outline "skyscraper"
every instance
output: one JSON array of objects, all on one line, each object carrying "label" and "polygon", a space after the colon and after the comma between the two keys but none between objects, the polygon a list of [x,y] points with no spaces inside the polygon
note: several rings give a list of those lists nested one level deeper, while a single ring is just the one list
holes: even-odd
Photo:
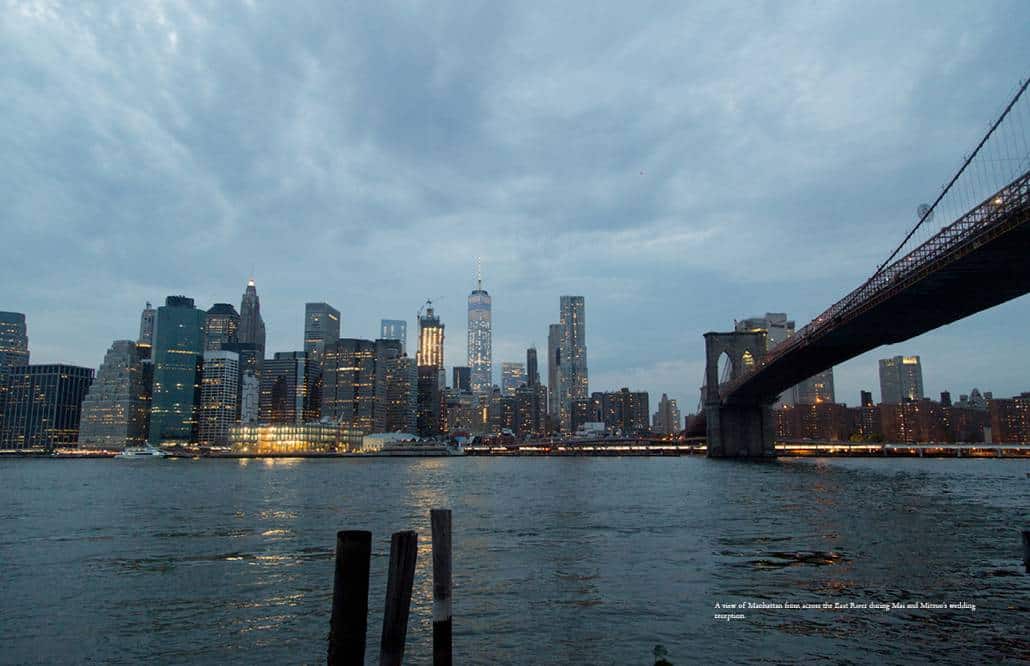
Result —
[{"label": "skyscraper", "polygon": [[562,332],[561,324],[549,324],[548,341],[548,404],[547,411],[553,423],[558,423],[560,411],[560,367],[561,353],[560,349]]},{"label": "skyscraper", "polygon": [[238,342],[238,333],[241,319],[233,305],[226,303],[217,303],[208,310],[205,317],[204,332],[204,351],[220,351],[224,344],[230,344]]},{"label": "skyscraper", "polygon": [[79,449],[121,450],[127,446],[141,446],[145,443],[150,413],[150,395],[145,380],[140,348],[131,340],[116,340],[111,345],[82,404],[79,439]]},{"label": "skyscraper", "polygon": [[26,321],[24,314],[12,312],[0,312],[0,367],[29,366],[29,353]]},{"label": "skyscraper", "polygon": [[29,365],[29,355],[27,329],[25,315],[21,313],[9,312],[0,312],[0,426],[2,426],[2,420],[4,412],[4,403],[7,392],[7,373],[10,368]]},{"label": "skyscraper", "polygon": [[[147,301],[145,307],[141,312],[139,334],[137,341],[137,346],[144,347],[148,350],[153,346],[156,317],[156,310],[152,307],[151,303]],[[149,357],[148,353],[143,356]]]},{"label": "skyscraper", "polygon": [[487,291],[482,288],[481,272],[477,269],[477,286],[468,297],[467,364],[471,369],[471,382],[473,393],[480,395],[488,394],[492,386],[492,300]]},{"label": "skyscraper", "polygon": [[204,351],[201,390],[198,441],[202,446],[228,446],[229,430],[236,421],[239,409],[239,356],[233,351]]},{"label": "skyscraper", "polygon": [[440,387],[438,370],[436,366],[419,364],[417,368],[417,425],[418,435],[426,437],[442,434],[445,423],[445,417],[443,413],[443,393]]},{"label": "skyscraper", "polygon": [[588,384],[587,353],[585,341],[585,299],[581,296],[560,296],[560,315],[561,335],[559,369],[560,398],[559,403],[561,429],[565,432],[571,432],[571,407],[574,400],[588,398]]},{"label": "skyscraper", "polygon": [[340,338],[341,326],[341,319],[340,312],[328,304],[323,302],[305,304],[304,350],[311,359],[321,364],[325,350]]},{"label": "skyscraper", "polygon": [[654,414],[653,423],[653,428],[656,433],[665,434],[674,434],[678,432],[682,429],[683,425],[680,412],[675,399],[669,399],[667,395],[663,392],[658,407],[658,411]]},{"label": "skyscraper", "polygon": [[259,351],[258,358],[259,365],[263,365],[266,339],[265,326],[260,311],[260,302],[256,290],[255,281],[250,278],[242,298],[240,312],[240,324],[238,336],[239,342],[248,343],[254,343]]},{"label": "skyscraper", "polygon": [[835,403],[835,397],[833,368],[831,367],[799,383],[793,387],[794,405],[811,405],[825,403]]},{"label": "skyscraper", "polygon": [[372,433],[375,378],[375,344],[372,340],[341,338],[333,345],[326,348],[324,362],[322,416],[336,422],[365,433]]},{"label": "skyscraper", "polygon": [[419,334],[419,346],[417,352],[417,366],[422,367],[433,366],[438,370],[444,368],[444,326],[434,312],[431,301],[427,301],[424,312],[419,318],[420,329]]},{"label": "skyscraper", "polygon": [[261,423],[305,423],[318,420],[320,415],[322,380],[320,365],[307,358],[306,352],[277,352],[272,359],[266,359],[260,377],[260,401],[259,412]]},{"label": "skyscraper", "polygon": [[453,388],[460,393],[471,393],[471,369],[466,366],[456,366],[452,368],[452,375],[453,379],[452,384]]},{"label": "skyscraper", "polygon": [[253,370],[245,370],[241,377],[240,398],[240,423],[253,425],[258,423],[260,411],[260,382]]},{"label": "skyscraper", "polygon": [[414,359],[403,355],[387,362],[387,422],[383,432],[402,432],[414,434],[418,428],[418,370]]},{"label": "skyscraper", "polygon": [[530,385],[535,385],[540,383],[540,378],[538,370],[538,366],[537,351],[535,347],[531,347],[527,349],[526,374],[526,383]]},{"label": "skyscraper", "polygon": [[395,361],[402,356],[400,340],[391,339],[377,339],[374,343],[373,371],[374,375],[372,421],[372,432],[388,432],[390,404],[389,393],[389,383],[394,377]]},{"label": "skyscraper", "polygon": [[195,307],[193,299],[182,296],[169,296],[157,312],[153,350],[154,372],[149,441],[155,447],[164,444],[186,444],[196,440],[196,405],[198,398],[199,372],[203,351],[203,333],[205,313]]},{"label": "skyscraper", "polygon": [[879,374],[881,393],[881,404],[898,404],[906,402],[919,400],[924,396],[920,356],[896,356],[891,358],[879,360]]},{"label": "skyscraper", "polygon": [[525,378],[525,367],[523,363],[517,362],[502,362],[501,366],[502,378],[501,388],[503,397],[514,397],[518,387],[526,383]]},{"label": "skyscraper", "polygon": [[44,448],[48,450],[64,446],[75,446],[79,433],[81,406],[94,376],[94,369],[62,364],[43,364],[11,367],[7,375],[7,398],[3,415],[0,419],[0,449]]},{"label": "skyscraper", "polygon": [[406,355],[406,328],[407,322],[404,320],[382,319],[381,326],[380,339],[386,339],[399,340],[401,343],[401,353]]}]

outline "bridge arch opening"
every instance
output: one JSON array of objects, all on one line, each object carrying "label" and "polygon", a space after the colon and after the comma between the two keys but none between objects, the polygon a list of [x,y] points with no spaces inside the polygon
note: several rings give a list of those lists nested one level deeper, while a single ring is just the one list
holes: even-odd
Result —
[{"label": "bridge arch opening", "polygon": [[750,350],[745,350],[742,355],[741,359],[743,368],[742,369],[743,372],[749,372],[754,369],[755,365],[755,360]]},{"label": "bridge arch opening", "polygon": [[720,385],[724,384],[733,378],[733,362],[728,352],[724,351],[719,355],[717,367],[718,367],[718,376]]}]

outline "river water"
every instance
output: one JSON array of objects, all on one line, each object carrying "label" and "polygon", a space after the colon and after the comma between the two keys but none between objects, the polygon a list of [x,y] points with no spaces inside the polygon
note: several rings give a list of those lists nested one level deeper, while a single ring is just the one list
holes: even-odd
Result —
[{"label": "river water", "polygon": [[[1030,463],[1010,460],[810,459],[751,464],[684,458],[538,458],[227,460],[1,460],[0,472],[0,663],[324,663],[332,585],[335,530],[370,529],[374,535],[367,661],[377,660],[390,532],[417,529],[420,544],[405,661],[431,662],[431,593],[430,508],[452,508],[454,528],[454,635],[456,663],[653,664],[652,649],[661,644],[673,664],[758,661],[844,663],[1005,663],[1030,656],[1030,576],[1023,573],[1019,529],[1030,529]],[[972,609],[907,608],[921,603],[970,604]],[[749,602],[772,608],[732,608]]]}]

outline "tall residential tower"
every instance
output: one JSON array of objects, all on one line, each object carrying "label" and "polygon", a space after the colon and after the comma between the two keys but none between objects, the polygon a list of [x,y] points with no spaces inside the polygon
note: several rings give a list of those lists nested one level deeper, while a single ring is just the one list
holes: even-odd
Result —
[{"label": "tall residential tower", "polygon": [[561,331],[559,367],[559,406],[561,429],[565,432],[572,432],[572,403],[577,400],[589,398],[588,384],[587,351],[585,340],[585,300],[583,296],[560,296],[560,321]]}]

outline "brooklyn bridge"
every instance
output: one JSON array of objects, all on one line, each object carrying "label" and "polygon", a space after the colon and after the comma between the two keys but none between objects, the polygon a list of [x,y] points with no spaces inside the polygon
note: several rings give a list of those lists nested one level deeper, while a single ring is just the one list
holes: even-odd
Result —
[{"label": "brooklyn bridge", "polygon": [[[1030,103],[1025,94],[1029,80],[1024,82],[931,205],[921,207],[917,224],[865,282],[823,312],[793,336],[769,349],[765,332],[706,332],[706,371],[702,398],[708,457],[765,458],[775,457],[772,403],[784,390],[826,369],[882,345],[898,343],[1026,294],[1030,287],[1030,147],[1026,129],[1030,115]],[[728,357],[728,376],[719,377],[720,358]]]}]

